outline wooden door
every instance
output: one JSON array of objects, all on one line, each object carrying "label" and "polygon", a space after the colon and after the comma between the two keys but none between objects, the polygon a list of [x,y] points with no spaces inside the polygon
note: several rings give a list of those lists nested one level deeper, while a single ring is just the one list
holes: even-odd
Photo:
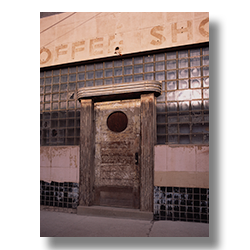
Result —
[{"label": "wooden door", "polygon": [[102,102],[96,103],[94,107],[95,113],[95,170],[94,193],[94,205],[121,207],[134,208],[138,209],[140,205],[140,99],[135,99],[133,100],[129,100]]}]

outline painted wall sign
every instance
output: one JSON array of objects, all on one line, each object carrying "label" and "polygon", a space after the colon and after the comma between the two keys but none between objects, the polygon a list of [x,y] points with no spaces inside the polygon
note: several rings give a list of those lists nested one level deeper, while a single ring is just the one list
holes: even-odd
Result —
[{"label": "painted wall sign", "polygon": [[[41,33],[40,66],[42,67],[66,63],[111,56],[143,51],[204,42],[209,41],[209,20],[208,13],[178,13],[170,15],[169,13],[109,13],[102,16],[102,13],[96,14],[93,13],[93,18],[81,23],[84,19],[85,15],[89,15],[92,13],[76,13],[78,21],[74,20],[72,15],[67,19],[62,17],[61,24],[59,21],[53,26],[54,16],[41,19]],[[71,13],[64,13],[65,16]],[[48,28],[49,24],[52,28]],[[126,22],[127,18],[130,21]],[[158,24],[153,26],[151,24]]]}]

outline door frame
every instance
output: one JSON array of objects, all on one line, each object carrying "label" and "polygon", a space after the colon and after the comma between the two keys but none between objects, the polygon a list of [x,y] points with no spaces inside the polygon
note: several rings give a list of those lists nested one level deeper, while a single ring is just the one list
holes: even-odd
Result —
[{"label": "door frame", "polygon": [[140,144],[141,148],[139,157],[141,166],[140,171],[140,211],[153,212],[154,171],[154,146],[156,142],[156,97],[161,94],[161,82],[155,81],[144,81],[140,82],[127,83],[112,85],[80,88],[78,91],[78,99],[81,103],[80,120],[80,157],[79,190],[79,206],[89,206],[93,205],[94,199],[94,176],[95,140],[95,133],[94,106],[94,102],[116,100],[133,99],[140,98],[141,103],[140,112],[140,129],[141,133]]}]

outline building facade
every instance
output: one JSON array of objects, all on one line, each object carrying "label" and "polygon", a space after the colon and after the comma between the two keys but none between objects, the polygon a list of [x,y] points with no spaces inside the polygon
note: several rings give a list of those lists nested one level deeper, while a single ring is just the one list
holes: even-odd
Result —
[{"label": "building facade", "polygon": [[40,18],[40,143],[41,147],[40,166],[41,205],[75,210],[79,213],[84,212],[86,207],[117,207],[128,208],[151,214],[155,220],[177,220],[209,223],[209,13],[133,13],[80,13],[71,13],[58,13]]}]

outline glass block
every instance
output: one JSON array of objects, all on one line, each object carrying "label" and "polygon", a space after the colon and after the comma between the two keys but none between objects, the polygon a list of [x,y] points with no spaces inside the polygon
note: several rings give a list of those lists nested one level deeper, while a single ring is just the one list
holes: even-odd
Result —
[{"label": "glass block", "polygon": [[67,84],[61,84],[60,91],[67,91]]},{"label": "glass block", "polygon": [[182,122],[189,122],[190,120],[189,112],[184,112],[183,114],[183,112],[179,114],[179,121]]},{"label": "glass block", "polygon": [[155,71],[160,71],[165,70],[165,62],[159,62],[155,63]]},{"label": "glass block", "polygon": [[45,74],[46,77],[52,76],[52,71],[46,71]]},{"label": "glass block", "polygon": [[205,99],[209,99],[209,89],[203,89],[203,98]]},{"label": "glass block", "polygon": [[165,144],[166,142],[166,136],[164,135],[157,135],[157,144]]},{"label": "glass block", "polygon": [[59,76],[55,76],[57,77],[53,77],[53,83],[59,83]]},{"label": "glass block", "polygon": [[[156,98],[157,103],[158,102],[162,102],[165,101],[165,92],[162,92],[161,95]],[[150,79],[144,79],[147,80],[152,80]]]},{"label": "glass block", "polygon": [[204,108],[205,110],[209,110],[209,100],[204,100],[203,102]]},{"label": "glass block", "polygon": [[58,110],[59,106],[58,102],[54,102],[53,104],[52,102],[52,109],[54,110]]},{"label": "glass block", "polygon": [[81,65],[83,66],[78,66],[78,72],[82,72],[85,71],[85,65]]},{"label": "glass block", "polygon": [[76,74],[70,74],[69,77],[69,82],[73,82],[76,81]]},{"label": "glass block", "polygon": [[184,78],[188,78],[188,69],[185,69],[177,71],[179,72],[179,77],[180,79]]},{"label": "glass block", "polygon": [[175,81],[170,81],[172,82],[167,82],[167,90],[176,90],[177,88],[177,82]]},{"label": "glass block", "polygon": [[[122,68],[115,68],[114,70],[114,74],[115,76],[119,76],[122,75]],[[138,71],[138,73],[139,73],[139,72]]]},{"label": "glass block", "polygon": [[164,125],[160,124],[162,125],[157,125],[157,134],[166,134],[166,125]]},{"label": "glass block", "polygon": [[76,87],[76,83],[70,83],[69,86],[69,91],[75,91]]},{"label": "glass block", "polygon": [[204,78],[203,81],[203,87],[209,87],[209,78]]},{"label": "glass block", "polygon": [[59,103],[60,110],[61,109],[66,109],[66,102],[63,102]]},{"label": "glass block", "polygon": [[69,101],[68,104],[68,108],[71,109],[75,108],[75,101]]},{"label": "glass block", "polygon": [[67,129],[67,136],[74,136],[74,129]]},{"label": "glass block", "polygon": [[179,109],[180,111],[184,111],[189,110],[189,102],[179,102]]},{"label": "glass block", "polygon": [[44,79],[40,79],[40,85],[44,85]]},{"label": "glass block", "polygon": [[199,79],[192,79],[191,82],[191,88],[200,88],[201,86],[201,80]]},{"label": "glass block", "polygon": [[45,93],[51,93],[51,86],[46,86],[45,89]]},{"label": "glass block", "polygon": [[203,56],[203,60],[202,61],[203,65],[209,65],[209,56]]},{"label": "glass block", "polygon": [[124,78],[124,82],[132,82],[133,80],[132,76],[125,76]]},{"label": "glass block", "polygon": [[52,82],[52,78],[45,78],[45,83],[46,85],[50,85]]},{"label": "glass block", "polygon": [[68,75],[62,75],[61,78],[61,83],[66,83],[68,80]]},{"label": "glass block", "polygon": [[53,94],[52,97],[52,101],[58,101],[59,99],[59,94]]},{"label": "glass block", "polygon": [[166,123],[166,118],[165,114],[157,114],[157,123]]},{"label": "glass block", "polygon": [[167,92],[167,101],[175,101],[175,92]]},{"label": "glass block", "polygon": [[134,73],[142,73],[143,71],[143,65],[141,64],[139,65],[135,65],[134,68]]},{"label": "glass block", "polygon": [[76,71],[76,67],[70,67],[69,70],[70,73],[75,73]]},{"label": "glass block", "polygon": [[176,69],[176,60],[170,60],[172,61],[167,61],[167,70],[174,69]]},{"label": "glass block", "polygon": [[201,99],[201,90],[199,89],[197,90],[192,90],[192,99]]},{"label": "glass block", "polygon": [[186,90],[176,91],[176,97],[175,95],[176,100],[183,101],[187,100],[191,100],[192,95],[192,91],[188,89]]},{"label": "glass block", "polygon": [[178,117],[176,113],[172,113],[174,114],[168,114],[168,123],[176,123],[178,121]]},{"label": "glass block", "polygon": [[197,124],[193,124],[192,128],[192,132],[195,133],[203,133],[201,132],[206,133],[209,131],[209,127],[208,124],[205,124],[199,123]]},{"label": "glass block", "polygon": [[179,86],[177,87],[180,89],[185,89],[189,88],[189,84],[188,80],[180,80],[178,83]]},{"label": "glass block", "polygon": [[103,72],[101,69],[100,71],[96,71],[95,74],[95,78],[102,78],[103,76]]},{"label": "glass block", "polygon": [[44,87],[40,87],[40,94],[43,94],[44,92]]},{"label": "glass block", "polygon": [[111,61],[107,62],[105,62],[105,68],[111,68],[113,66],[113,62]]},{"label": "glass block", "polygon": [[201,134],[193,134],[191,137],[192,143],[195,144],[202,144],[203,142],[203,135]]},{"label": "glass block", "polygon": [[156,54],[155,57],[156,62],[157,61],[161,61],[165,60],[165,54],[163,53],[159,54]]},{"label": "glass block", "polygon": [[144,72],[149,72],[154,71],[154,64],[152,63],[148,64],[145,64],[144,67]]},{"label": "glass block", "polygon": [[143,79],[143,75],[135,75],[134,77],[134,81],[142,81]]},{"label": "glass block", "polygon": [[204,48],[202,50],[202,54],[205,55],[209,54],[209,47]]},{"label": "glass block", "polygon": [[113,75],[113,70],[111,69],[106,70],[104,71],[105,77],[112,77]]},{"label": "glass block", "polygon": [[204,67],[203,70],[203,76],[209,76],[209,67]]},{"label": "glass block", "polygon": [[103,80],[96,80],[95,82],[95,86],[99,86],[103,85]]},{"label": "glass block", "polygon": [[178,54],[178,58],[181,58],[188,57],[188,50],[181,50],[183,51],[179,51]]},{"label": "glass block", "polygon": [[179,125],[180,131],[180,133],[186,133],[184,134],[189,133],[190,133],[190,125],[188,124],[181,124]]},{"label": "glass block", "polygon": [[91,71],[94,70],[94,64],[88,64],[87,66],[86,64],[86,69],[87,71]]},{"label": "glass block", "polygon": [[67,126],[70,127],[74,127],[74,119],[68,119],[67,122]]},{"label": "glass block", "polygon": [[191,49],[190,52],[190,57],[199,56],[200,56],[200,49],[199,48],[197,49]]},{"label": "glass block", "polygon": [[67,98],[67,93],[61,93],[60,96],[60,100],[66,100]]},{"label": "glass block", "polygon": [[44,102],[44,95],[41,95],[40,98],[40,103]]},{"label": "glass block", "polygon": [[194,68],[192,69],[191,70],[191,77],[196,77],[201,76],[201,69],[199,68]]},{"label": "glass block", "polygon": [[198,57],[194,58],[190,58],[190,66],[193,67],[200,66],[200,57],[196,58]]},{"label": "glass block", "polygon": [[167,80],[170,80],[178,78],[176,76],[176,71],[167,71]]},{"label": "glass block", "polygon": [[51,95],[45,95],[45,102],[50,102],[51,100]]},{"label": "glass block", "polygon": [[112,78],[108,78],[110,79],[104,79],[104,85],[108,85],[112,84]]},{"label": "glass block", "polygon": [[132,66],[127,66],[129,67],[124,67],[124,73],[125,75],[132,74]]},{"label": "glass block", "polygon": [[154,73],[149,73],[151,74],[145,74],[144,76],[144,80],[154,80]]},{"label": "glass block", "polygon": [[103,67],[103,63],[96,63],[95,66],[96,71],[98,69],[102,69]]},{"label": "glass block", "polygon": [[134,60],[134,64],[138,64],[143,63],[143,57],[141,56],[139,57],[135,57]]},{"label": "glass block", "polygon": [[176,124],[169,124],[168,127],[168,133],[170,134],[174,134],[178,133],[178,125]]},{"label": "glass block", "polygon": [[168,52],[167,55],[167,60],[171,59],[175,59],[176,57],[176,52]]},{"label": "glass block", "polygon": [[190,142],[189,136],[187,135],[180,135],[180,144],[189,144]]},{"label": "glass block", "polygon": [[149,62],[153,62],[154,60],[154,56],[152,55],[147,55],[149,56],[144,56],[144,61],[145,63]]},{"label": "glass block", "polygon": [[45,110],[50,110],[50,102],[49,104],[45,104],[44,106]]},{"label": "glass block", "polygon": [[122,66],[122,60],[118,60],[114,61],[114,67],[117,67]]},{"label": "glass block", "polygon": [[159,112],[165,112],[166,110],[165,111],[166,106],[165,103],[157,103],[156,106],[156,111]]},{"label": "glass block", "polygon": [[201,101],[191,101],[191,109],[194,110],[201,110]]},{"label": "glass block", "polygon": [[184,68],[188,67],[188,59],[180,59],[182,60],[178,60],[178,67],[180,68]]},{"label": "glass block", "polygon": [[167,110],[171,112],[172,111],[177,111],[177,102],[171,102],[167,104]]},{"label": "glass block", "polygon": [[117,77],[115,78],[114,79],[114,83],[116,84],[124,82],[122,81],[122,77]]},{"label": "glass block", "polygon": [[165,72],[158,72],[156,73],[155,74],[155,80],[159,81],[164,80],[165,80]]},{"label": "glass block", "polygon": [[178,144],[178,136],[176,135],[169,135],[168,138],[168,143],[171,144]]},{"label": "glass block", "polygon": [[132,65],[132,58],[127,58],[129,59],[124,59],[124,66],[128,65]]},{"label": "glass block", "polygon": [[65,69],[61,69],[61,74],[68,74],[68,68],[63,68]]},{"label": "glass block", "polygon": [[92,71],[88,72],[86,74],[86,79],[89,80],[94,78],[94,72]]},{"label": "glass block", "polygon": [[86,87],[89,87],[94,86],[94,81],[86,81]]},{"label": "glass block", "polygon": [[77,87],[78,89],[84,87],[85,85],[83,81],[79,82],[77,82]]}]

